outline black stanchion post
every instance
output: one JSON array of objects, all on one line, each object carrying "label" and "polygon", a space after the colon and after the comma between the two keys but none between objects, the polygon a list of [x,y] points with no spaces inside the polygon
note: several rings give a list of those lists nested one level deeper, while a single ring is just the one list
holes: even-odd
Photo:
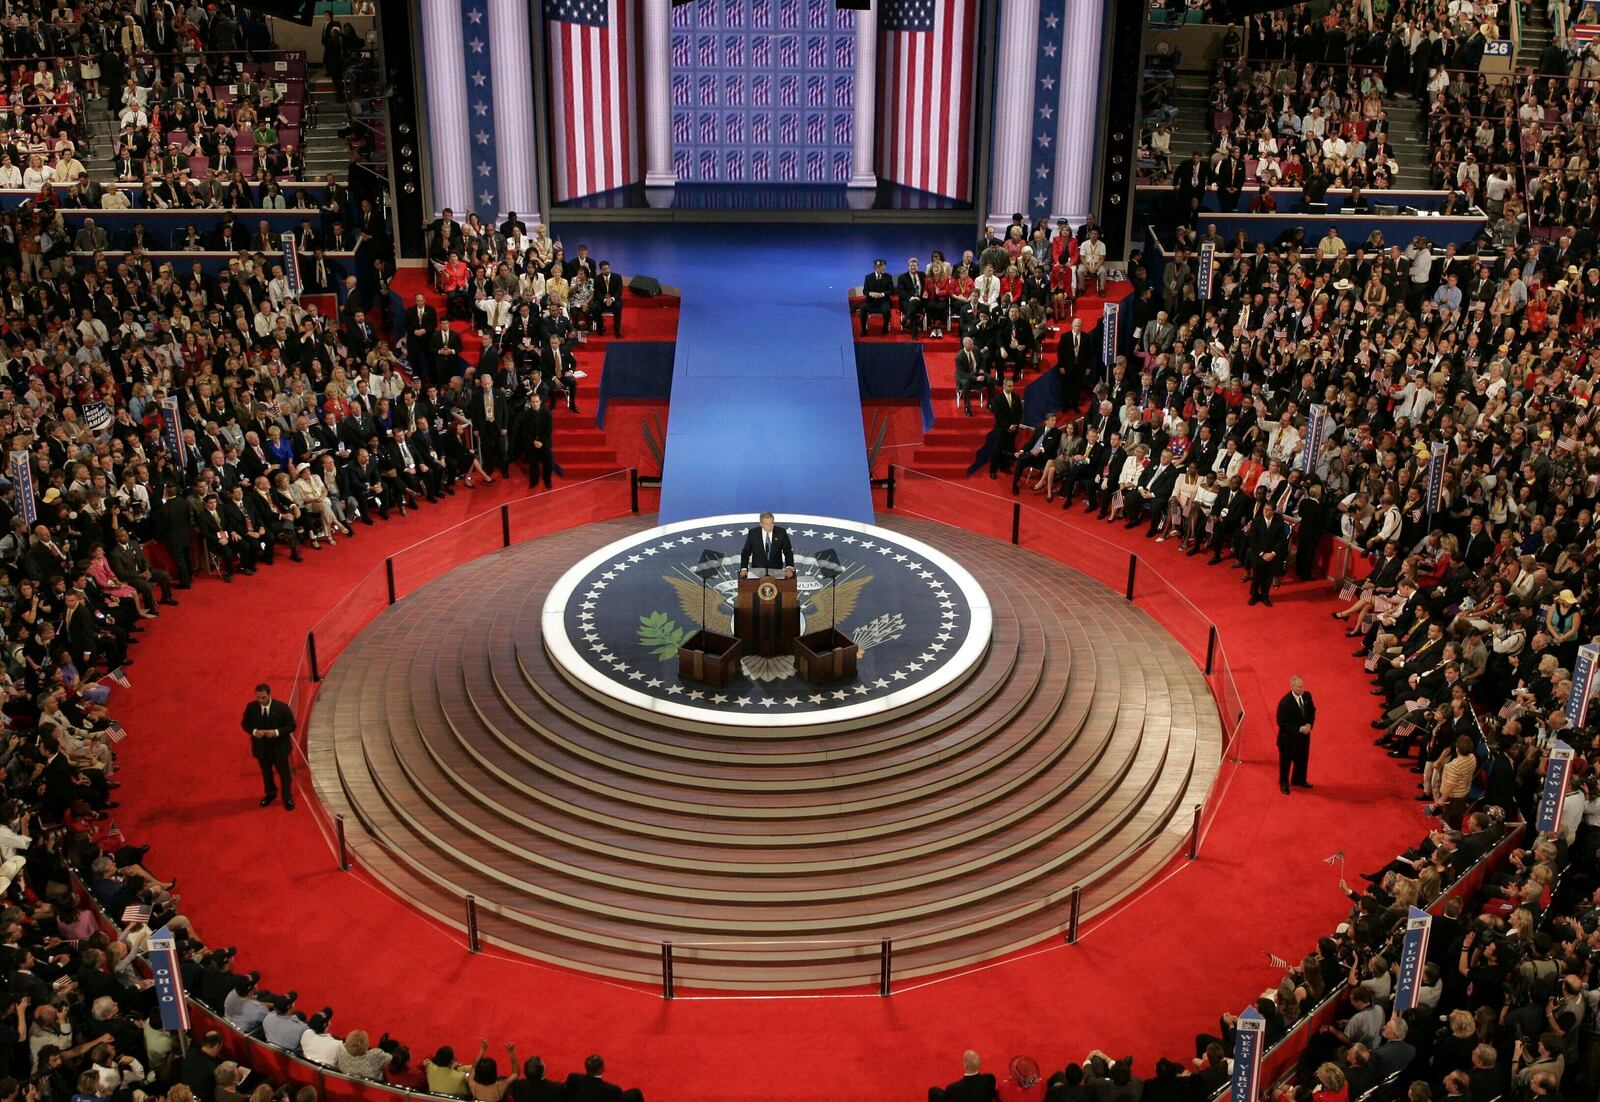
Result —
[{"label": "black stanchion post", "polygon": [[1197,859],[1200,842],[1200,834],[1203,805],[1195,805],[1188,857],[1191,860]]},{"label": "black stanchion post", "polygon": [[350,867],[346,841],[346,830],[344,816],[340,814],[335,816],[335,825],[338,863],[341,871],[349,871]]},{"label": "black stanchion post", "polygon": [[888,464],[887,475],[887,485],[886,508],[890,510],[894,508],[895,493],[896,487],[896,471],[895,464]]},{"label": "black stanchion post", "polygon": [[510,521],[509,504],[502,504],[500,511],[501,515],[502,539],[502,547],[508,547],[511,545],[511,530]]},{"label": "black stanchion post", "polygon": [[1068,944],[1074,944],[1078,941],[1081,906],[1081,885],[1075,885],[1072,889],[1069,902],[1069,920],[1066,940]]},{"label": "black stanchion post", "polygon": [[465,898],[468,950],[473,953],[479,952],[481,948],[478,927],[478,921],[476,900],[474,895],[468,894]]},{"label": "black stanchion post", "polygon": [[1127,585],[1125,597],[1130,601],[1134,600],[1136,572],[1138,560],[1136,555],[1130,553],[1129,560]]},{"label": "black stanchion post", "polygon": [[630,468],[630,509],[633,514],[638,514],[640,510],[639,501],[639,473],[637,468]]},{"label": "black stanchion post", "polygon": [[307,631],[307,648],[312,682],[319,683],[322,679],[318,665],[314,631]]},{"label": "black stanchion post", "polygon": [[1205,675],[1209,676],[1213,673],[1215,653],[1218,636],[1217,627],[1213,624],[1209,626],[1206,658],[1204,668]]},{"label": "black stanchion post", "polygon": [[880,996],[887,997],[891,994],[892,964],[892,938],[884,937],[881,942],[880,951]]},{"label": "black stanchion post", "polygon": [[1022,512],[1022,507],[1020,502],[1013,502],[1012,527],[1011,542],[1017,546],[1020,542],[1020,528]]},{"label": "black stanchion post", "polygon": [[672,1000],[675,996],[675,990],[673,970],[673,955],[672,942],[668,940],[661,943],[661,971],[662,997],[666,1000]]},{"label": "black stanchion post", "polygon": [[389,557],[385,560],[388,603],[392,606],[396,601],[396,591],[395,576],[393,558]]}]

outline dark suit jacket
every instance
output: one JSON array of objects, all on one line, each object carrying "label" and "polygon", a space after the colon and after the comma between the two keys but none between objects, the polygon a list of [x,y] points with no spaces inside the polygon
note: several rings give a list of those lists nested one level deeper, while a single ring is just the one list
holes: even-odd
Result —
[{"label": "dark suit jacket", "polygon": [[1034,429],[1029,439],[1021,450],[1024,457],[1033,454],[1036,445],[1043,444],[1038,453],[1042,460],[1054,459],[1059,446],[1060,430],[1053,427],[1047,429],[1041,426]]},{"label": "dark suit jacket", "polygon": [[1023,408],[1021,397],[1013,392],[1008,403],[1004,390],[995,393],[990,400],[990,409],[995,421],[996,430],[1000,435],[1000,445],[1009,450],[1012,446],[1011,436],[1022,420]]},{"label": "dark suit jacket", "polygon": [[[491,388],[492,399],[485,398],[482,389],[474,390],[467,412],[476,433],[481,437],[487,432],[493,430],[502,434],[507,430],[512,414],[511,404],[495,390]],[[494,421],[492,424],[487,420],[487,400],[493,400]]]},{"label": "dark suit jacket", "polygon": [[620,1087],[606,1081],[602,1078],[574,1072],[569,1075],[566,1084],[565,1098],[571,1102],[622,1102],[624,1094]]},{"label": "dark suit jacket", "polygon": [[945,1088],[943,1094],[944,1102],[995,1102],[999,1097],[995,1076],[990,1073],[978,1073],[971,1075],[965,1075]]},{"label": "dark suit jacket", "polygon": [[1257,518],[1249,534],[1250,549],[1257,558],[1264,553],[1274,553],[1274,560],[1256,563],[1257,569],[1266,568],[1270,573],[1282,570],[1284,556],[1289,546],[1289,535],[1287,526],[1280,517],[1275,516],[1270,523],[1261,517]]},{"label": "dark suit jacket", "polygon": [[76,610],[70,613],[70,620],[65,612],[61,634],[66,646],[76,661],[85,661],[95,653],[97,642],[97,635],[93,612],[85,604],[80,604]]},{"label": "dark suit jacket", "polygon": [[896,291],[895,278],[887,273],[881,274],[874,272],[865,277],[863,288],[863,294],[882,293],[885,297],[881,299],[874,299],[868,298],[868,304],[875,307],[880,303],[886,309]]},{"label": "dark suit jacket", "polygon": [[526,447],[531,448],[536,441],[542,443],[544,455],[550,455],[553,430],[553,420],[551,411],[547,402],[536,411],[529,408],[520,419],[519,430],[522,440]]},{"label": "dark suit jacket", "polygon": [[256,730],[276,730],[276,735],[257,738],[252,735],[250,739],[252,754],[259,759],[285,750],[296,727],[294,715],[287,703],[276,699],[270,701],[263,717],[261,706],[253,698],[243,711],[241,727],[248,734]]},{"label": "dark suit jacket", "polygon": [[794,558],[791,543],[786,529],[780,526],[774,526],[771,540],[772,544],[770,556],[765,547],[762,529],[759,525],[749,529],[741,555],[741,570],[752,568],[761,569],[777,569],[794,566]]},{"label": "dark suit jacket", "polygon": [[1152,493],[1154,502],[1160,504],[1169,500],[1175,487],[1179,471],[1178,465],[1174,463],[1162,468],[1154,464],[1141,474],[1139,481],[1140,488],[1147,489]]},{"label": "dark suit jacket", "polygon": [[1285,694],[1278,704],[1276,715],[1279,738],[1299,735],[1301,726],[1310,724],[1314,726],[1316,711],[1314,700],[1309,692],[1301,693],[1304,707],[1297,707],[1293,692]]},{"label": "dark suit jacket", "polygon": [[1070,330],[1062,334],[1058,344],[1058,365],[1064,374],[1081,382],[1091,371],[1094,359],[1090,334],[1082,333],[1078,335],[1077,347],[1074,349],[1074,335]]},{"label": "dark suit jacket", "polygon": [[594,278],[593,304],[591,308],[596,310],[605,308],[604,300],[609,297],[614,300],[613,306],[620,306],[624,298],[624,284],[621,275],[614,271],[603,275],[597,274]]},{"label": "dark suit jacket", "polygon": [[523,1078],[513,1083],[510,1089],[509,1096],[513,1102],[561,1102],[567,1097],[563,1084],[549,1079],[530,1080]]}]

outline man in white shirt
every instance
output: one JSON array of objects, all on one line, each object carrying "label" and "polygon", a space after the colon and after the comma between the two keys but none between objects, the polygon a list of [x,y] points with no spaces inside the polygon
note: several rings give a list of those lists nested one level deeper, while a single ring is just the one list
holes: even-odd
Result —
[{"label": "man in white shirt", "polygon": [[343,1041],[328,1032],[330,1013],[325,1011],[312,1015],[308,1022],[307,1028],[301,1036],[299,1044],[301,1054],[309,1061],[326,1066],[334,1066],[339,1054],[343,1049]]},{"label": "man in white shirt", "polygon": [[975,304],[992,309],[998,305],[1000,293],[1000,283],[991,266],[985,265],[982,273],[974,282],[974,289],[973,296]]},{"label": "man in white shirt", "polygon": [[503,291],[495,290],[491,296],[478,300],[477,307],[484,314],[486,332],[499,335],[509,325],[512,314],[512,306]]}]

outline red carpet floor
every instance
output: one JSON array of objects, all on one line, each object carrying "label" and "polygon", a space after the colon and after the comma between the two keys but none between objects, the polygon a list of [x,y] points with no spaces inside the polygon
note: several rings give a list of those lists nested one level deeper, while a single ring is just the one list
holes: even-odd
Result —
[{"label": "red carpet floor", "polygon": [[[481,1034],[567,1072],[592,1050],[605,1052],[611,1078],[643,1087],[652,1100],[919,1098],[926,1084],[955,1077],[962,1049],[975,1046],[993,1068],[1021,1052],[1053,1067],[1097,1047],[1136,1054],[1145,1069],[1160,1055],[1185,1056],[1192,1036],[1278,981],[1265,952],[1295,959],[1340,918],[1344,903],[1324,856],[1343,848],[1353,869],[1371,868],[1427,827],[1408,777],[1371,746],[1366,723],[1372,713],[1361,672],[1327,613],[1334,605],[1328,587],[1288,586],[1272,610],[1247,608],[1238,575],[1093,521],[1060,528],[1047,521],[1039,499],[1027,498],[1023,543],[1103,574],[1127,558],[1089,535],[1137,549],[1220,625],[1249,712],[1240,767],[1200,855],[1069,947],[1058,943],[982,971],[879,997],[663,1002],[655,994],[462,948],[461,936],[429,924],[357,874],[340,874],[309,810],[258,809],[259,779],[237,720],[256,680],[289,680],[307,630],[337,597],[394,551],[518,493],[501,481],[389,524],[361,530],[360,538],[225,587],[207,578],[152,626],[112,707],[126,722],[121,820],[132,839],[152,842],[151,866],[180,879],[184,908],[210,942],[240,946],[240,961],[273,989],[298,988],[305,1006],[336,1005],[336,1029],[388,1030],[422,1053],[445,1041],[467,1050]],[[1310,774],[1317,790],[1284,798],[1276,790],[1270,711],[1291,673],[1304,673],[1321,706]],[[968,498],[997,486],[984,478],[961,490],[908,480],[901,486],[903,507],[998,533],[1009,532],[1010,498]],[[619,502],[625,484],[606,483],[570,492],[562,514],[574,520]],[[1177,599],[1140,598],[1189,633]],[[1146,569],[1140,592],[1151,593],[1156,580]]]}]

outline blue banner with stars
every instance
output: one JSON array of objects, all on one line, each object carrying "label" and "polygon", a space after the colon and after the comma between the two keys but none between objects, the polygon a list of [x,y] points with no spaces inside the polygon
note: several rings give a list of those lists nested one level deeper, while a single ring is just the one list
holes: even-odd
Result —
[{"label": "blue banner with stars", "polygon": [[495,121],[492,88],[492,51],[485,10],[486,0],[466,0],[463,4],[464,52],[473,185],[473,208],[486,223],[499,221],[498,169],[495,150]]},{"label": "blue banner with stars", "polygon": [[1066,0],[1041,0],[1039,29],[1037,36],[1029,186],[1030,220],[1049,214],[1054,190],[1056,112],[1059,106]]}]

